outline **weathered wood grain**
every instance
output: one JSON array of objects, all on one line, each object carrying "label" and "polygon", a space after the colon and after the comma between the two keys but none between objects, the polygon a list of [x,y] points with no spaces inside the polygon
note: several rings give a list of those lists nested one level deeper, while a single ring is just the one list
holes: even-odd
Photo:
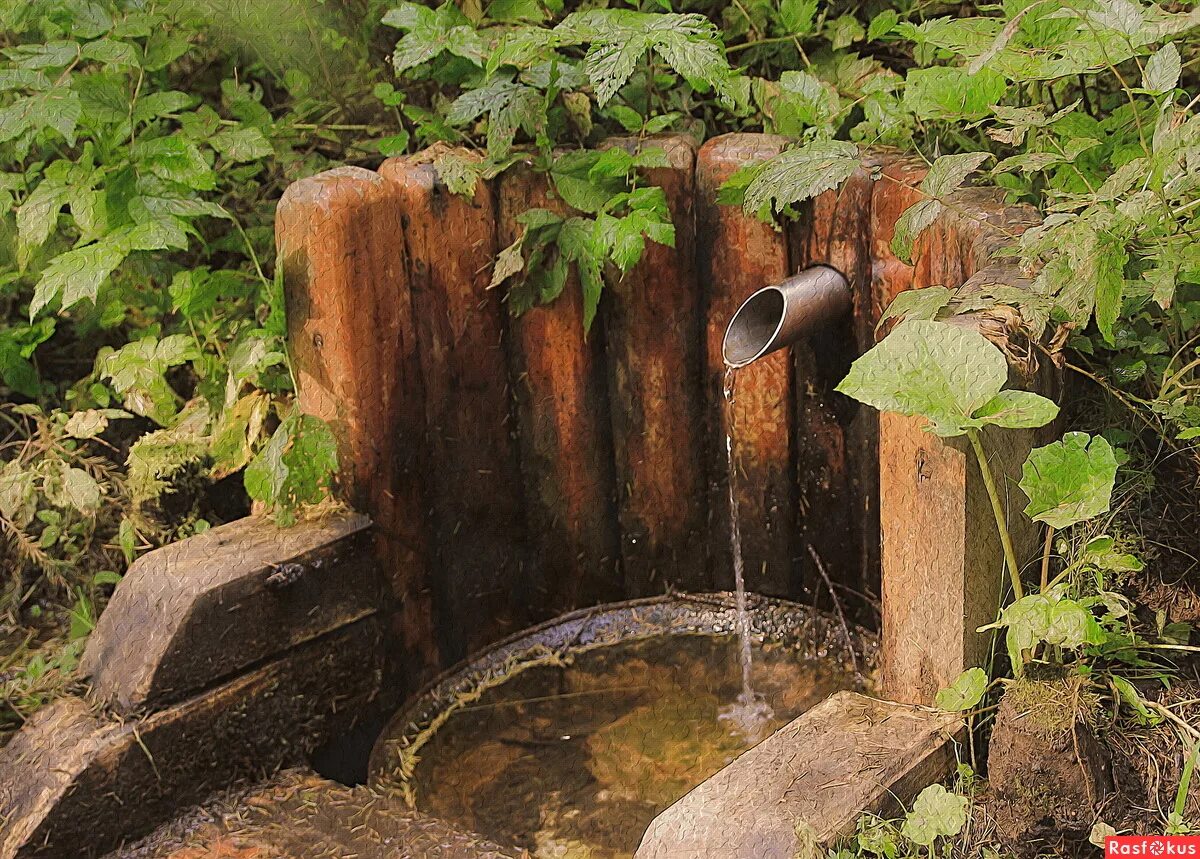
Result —
[{"label": "weathered wood grain", "polygon": [[693,591],[711,590],[712,582],[706,562],[706,523],[703,400],[701,380],[701,292],[695,269],[694,169],[696,144],[683,135],[648,138],[614,138],[605,143],[634,151],[638,147],[662,147],[667,153],[671,166],[649,170],[648,181],[665,189],[676,237],[674,248],[648,242],[641,262],[622,277],[615,277],[607,291],[606,341],[616,469],[625,597],[637,597],[661,593],[669,587]]},{"label": "weathered wood grain", "polygon": [[874,160],[879,177],[872,198],[872,213],[869,229],[871,238],[873,301],[882,312],[899,292],[913,287],[914,267],[899,260],[891,250],[896,221],[909,206],[923,198],[916,188],[925,176],[928,168],[924,161],[887,151],[874,154]]},{"label": "weathered wood grain", "polygon": [[697,266],[701,282],[707,288],[705,389],[709,426],[707,443],[711,548],[715,584],[720,587],[732,586],[732,567],[729,544],[728,470],[726,460],[726,435],[732,430],[735,465],[733,488],[742,523],[742,548],[748,589],[775,595],[793,594],[793,566],[796,511],[791,445],[794,414],[789,356],[785,350],[763,358],[736,373],[736,400],[730,409],[723,394],[724,365],[721,346],[727,324],[740,304],[757,289],[782,280],[790,272],[787,236],[735,207],[719,205],[716,194],[722,183],[739,168],[752,161],[765,159],[783,150],[787,140],[772,135],[730,134],[710,139],[698,152],[696,180]]},{"label": "weathered wood grain", "polygon": [[377,525],[379,557],[389,579],[392,596],[392,626],[408,683],[415,686],[440,666],[431,597],[433,559],[427,503],[420,478],[425,436],[425,408],[403,235],[403,203],[398,187],[372,171],[343,166],[296,182],[282,195],[276,215],[277,254],[283,268],[289,326],[289,343],[301,409],[330,422],[339,440],[341,494],[355,507],[369,513]]},{"label": "weathered wood grain", "polygon": [[[538,306],[511,320],[511,378],[515,394],[521,470],[531,548],[530,564],[524,577],[527,604],[539,620],[571,609],[618,598],[624,588],[616,565],[619,552],[611,423],[605,378],[603,318],[599,318],[585,338],[581,289],[573,269],[560,296],[550,304]],[[519,166],[507,172],[500,183],[500,240],[505,246],[515,240],[522,229],[517,216],[535,207],[566,213],[565,205],[550,193],[544,176]]]},{"label": "weathered wood grain", "polygon": [[[735,760],[655,818],[643,838],[636,859],[671,859],[702,856],[706,859],[810,859],[824,855],[837,839],[852,835],[862,811],[887,815],[909,806],[917,791],[945,777],[955,765],[954,736],[963,729],[960,716],[880,701],[850,692],[839,692],[807,712]],[[800,838],[801,830],[813,840]]]},{"label": "weathered wood grain", "polygon": [[284,529],[263,517],[247,517],[140,556],[130,568],[88,640],[80,671],[91,679],[94,698],[126,715],[173,703],[291,648],[373,614],[380,604],[381,581],[369,548],[367,517],[360,514],[337,514]]},{"label": "weathered wood grain", "polygon": [[285,656],[229,682],[145,718],[119,721],[94,712],[83,699],[65,698],[40,711],[0,754],[0,859],[95,857],[147,832],[187,806],[238,780],[301,762],[304,755],[354,724],[378,692],[382,650],[379,624],[368,618],[294,649]]},{"label": "weathered wood grain", "polygon": [[[1007,588],[1008,577],[990,503],[974,454],[963,439],[942,439],[924,431],[923,420],[888,413],[881,416],[879,455],[883,555],[882,692],[898,701],[927,704],[965,669],[988,664],[993,633],[977,633],[977,628],[994,620]],[[917,244],[913,284],[918,287],[940,284],[969,291],[1000,283],[1025,289],[1029,282],[1011,261],[996,260],[993,254],[1036,220],[1026,207],[1005,207],[995,189],[966,188],[956,192],[925,238]],[[983,433],[983,442],[1004,501],[1018,561],[1024,564],[1038,556],[1038,528],[1020,513],[1026,501],[1017,486],[1022,464],[1032,447],[1045,441],[1047,430],[990,430]],[[1000,346],[1010,361],[1011,384],[1055,398],[1059,387],[1053,366],[1036,362],[1036,351],[996,319],[983,314],[955,317],[950,321],[981,331]]]},{"label": "weathered wood grain", "polygon": [[480,182],[472,199],[450,193],[437,179],[435,168],[419,155],[411,159],[389,159],[379,173],[399,187],[404,208],[404,228],[415,325],[425,393],[427,456],[425,475],[431,501],[440,573],[433,582],[440,639],[446,661],[455,661],[518,628],[526,618],[520,590],[513,587],[523,571],[526,532],[515,441],[510,423],[507,360],[504,344],[505,314],[500,291],[488,289],[496,251],[497,209],[490,184]]},{"label": "weathered wood grain", "polygon": [[447,822],[411,809],[399,794],[383,794],[364,786],[349,788],[299,768],[284,771],[250,788],[226,792],[194,808],[140,842],[105,858],[111,859],[326,859],[529,859],[524,851],[501,847],[476,834],[457,829]]},{"label": "weathered wood grain", "polygon": [[851,608],[859,619],[869,623],[871,600],[879,595],[878,482],[878,412],[834,391],[852,361],[874,344],[874,327],[881,313],[872,290],[870,232],[873,184],[868,168],[860,169],[839,187],[815,197],[804,218],[792,225],[793,257],[801,267],[827,263],[842,273],[850,287],[854,302],[851,318],[793,346],[797,416],[795,444],[797,463],[799,561],[804,591],[817,594],[825,585],[808,548],[819,557],[838,591],[837,599]]}]

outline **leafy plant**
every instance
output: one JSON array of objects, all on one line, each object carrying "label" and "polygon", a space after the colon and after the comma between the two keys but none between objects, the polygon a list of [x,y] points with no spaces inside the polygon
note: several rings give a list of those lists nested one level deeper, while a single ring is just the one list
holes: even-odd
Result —
[{"label": "leafy plant", "polygon": [[1001,390],[1008,377],[1007,361],[999,350],[978,332],[950,324],[926,320],[905,320],[878,344],[857,360],[837,390],[879,409],[927,419],[930,431],[944,437],[968,436],[991,501],[1014,594],[1019,599],[1024,595],[1019,566],[1006,522],[1002,500],[981,441],[980,430],[985,427],[1026,428],[1042,426],[1056,418],[1058,405],[1035,393],[1016,390]]}]

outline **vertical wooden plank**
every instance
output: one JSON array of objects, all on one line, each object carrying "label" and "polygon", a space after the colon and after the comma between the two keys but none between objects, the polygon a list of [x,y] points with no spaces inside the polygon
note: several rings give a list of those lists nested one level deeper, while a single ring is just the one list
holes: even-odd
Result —
[{"label": "vertical wooden plank", "polygon": [[395,186],[373,172],[344,166],[292,184],[281,198],[275,219],[278,260],[283,267],[289,323],[289,340],[301,409],[329,421],[339,440],[341,494],[354,506],[369,513],[377,525],[379,555],[388,572],[394,604],[391,625],[409,685],[418,684],[441,664],[435,639],[430,586],[432,569],[426,509],[418,468],[424,445],[424,403],[402,236],[402,204]]},{"label": "vertical wooden plank", "polygon": [[[526,596],[537,618],[620,597],[623,588],[617,568],[618,547],[611,428],[605,380],[603,320],[599,317],[586,338],[582,322],[582,293],[573,269],[560,296],[548,305],[538,306],[511,320],[511,377],[515,395],[522,478],[532,551]],[[508,172],[500,183],[500,240],[505,246],[521,234],[517,216],[534,207],[566,213],[563,203],[550,195],[545,177],[519,166]]]},{"label": "vertical wooden plank", "polygon": [[873,300],[883,311],[899,292],[912,288],[914,281],[914,267],[899,260],[890,248],[898,218],[908,207],[923,198],[916,188],[927,173],[927,166],[922,160],[885,153],[878,156],[877,169],[879,176],[872,199],[871,237]]},{"label": "vertical wooden plank", "polygon": [[706,524],[703,400],[701,380],[701,297],[695,269],[694,173],[696,144],[682,134],[647,139],[613,138],[605,144],[634,151],[639,147],[663,147],[671,166],[650,171],[649,181],[665,190],[677,236],[674,248],[648,242],[640,263],[608,287],[606,338],[625,594],[629,598],[661,593],[669,587],[694,591],[711,590],[712,580],[706,565]]},{"label": "vertical wooden plank", "polygon": [[824,580],[808,549],[817,555],[838,591],[837,598],[865,623],[872,620],[871,602],[879,595],[878,412],[834,391],[853,360],[874,345],[874,327],[881,313],[872,291],[870,233],[873,180],[865,167],[836,189],[825,192],[813,200],[806,219],[793,225],[794,257],[805,266],[820,263],[831,265],[846,277],[855,300],[851,318],[793,347],[797,409],[796,445],[800,549],[798,553],[806,591],[820,591]]},{"label": "vertical wooden plank", "polygon": [[404,207],[404,224],[417,337],[424,385],[427,441],[426,478],[430,495],[440,572],[434,584],[439,633],[447,661],[455,661],[516,629],[526,620],[520,591],[512,586],[521,577],[526,537],[515,442],[510,428],[506,354],[502,341],[504,311],[499,290],[487,290],[496,249],[496,206],[491,188],[481,181],[472,200],[450,193],[437,179],[435,168],[418,157],[390,159],[380,167],[380,174],[397,185]]},{"label": "vertical wooden plank", "polygon": [[705,387],[710,424],[708,444],[710,500],[710,528],[715,585],[729,587],[733,581],[729,541],[728,471],[726,461],[726,434],[732,429],[734,461],[733,489],[741,519],[742,552],[748,589],[775,595],[793,594],[793,532],[796,523],[791,448],[793,409],[788,352],[779,351],[737,372],[735,404],[729,408],[723,395],[724,364],[721,349],[725,328],[739,305],[758,288],[781,281],[790,272],[786,235],[734,207],[717,204],[717,192],[723,182],[744,164],[779,154],[787,140],[773,135],[729,134],[711,139],[699,150],[697,164],[697,264],[700,277],[707,290]]}]

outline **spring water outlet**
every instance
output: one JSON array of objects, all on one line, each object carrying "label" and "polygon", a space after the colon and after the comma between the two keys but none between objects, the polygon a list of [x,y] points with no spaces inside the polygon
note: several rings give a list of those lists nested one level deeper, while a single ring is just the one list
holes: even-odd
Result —
[{"label": "spring water outlet", "polygon": [[848,313],[853,305],[848,283],[841,273],[826,265],[813,265],[777,284],[764,287],[755,292],[739,307],[727,327],[722,346],[724,362],[731,368],[743,367],[764,356],[787,346]]}]

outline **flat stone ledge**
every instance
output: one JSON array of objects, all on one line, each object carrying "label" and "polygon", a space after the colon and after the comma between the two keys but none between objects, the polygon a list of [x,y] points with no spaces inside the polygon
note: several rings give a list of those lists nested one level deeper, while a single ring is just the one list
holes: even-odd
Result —
[{"label": "flat stone ledge", "polygon": [[282,528],[262,516],[249,516],[146,554],[134,562],[89,639],[80,670],[91,679],[95,700],[125,715],[171,704],[299,645],[373,614],[379,604],[380,581],[365,537],[371,520],[360,514],[340,513]]},{"label": "flat stone ledge", "polygon": [[114,718],[83,698],[66,698],[38,712],[0,752],[0,859],[90,859],[144,834],[185,808],[236,782],[302,762],[306,754],[352,726],[379,693],[382,632],[377,618],[367,618],[296,649],[225,684],[141,719]]},{"label": "flat stone ledge", "polygon": [[653,820],[642,840],[635,859],[791,859],[804,854],[796,832],[801,823],[811,827],[821,846],[853,833],[860,812],[888,813],[930,784],[943,778],[955,765],[954,738],[964,725],[960,716],[877,700],[853,692],[839,692],[782,728],[683,797]]}]

